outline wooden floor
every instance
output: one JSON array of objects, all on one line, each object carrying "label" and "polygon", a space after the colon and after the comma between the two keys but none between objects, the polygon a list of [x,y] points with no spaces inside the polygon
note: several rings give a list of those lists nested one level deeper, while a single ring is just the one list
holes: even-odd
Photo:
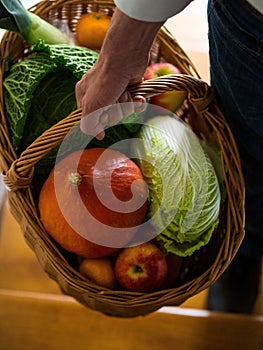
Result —
[{"label": "wooden floor", "polygon": [[6,293],[0,290],[0,312],[2,316],[0,320],[0,350],[39,350],[44,349],[53,350],[96,350],[100,349],[104,350],[160,350],[164,349],[169,350],[179,349],[186,350],[259,350],[263,348],[263,317],[243,315],[206,312],[202,310],[172,308],[168,310],[163,309],[147,316],[128,319],[118,318],[112,318],[87,309],[70,299],[58,297],[41,295],[37,293]]}]

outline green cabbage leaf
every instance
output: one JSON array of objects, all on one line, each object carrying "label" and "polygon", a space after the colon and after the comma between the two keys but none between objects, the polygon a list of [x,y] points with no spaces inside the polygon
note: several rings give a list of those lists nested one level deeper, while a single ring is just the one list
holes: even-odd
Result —
[{"label": "green cabbage leaf", "polygon": [[5,106],[8,123],[13,145],[16,152],[19,153],[29,145],[36,138],[48,128],[69,114],[76,109],[75,88],[76,82],[81,78],[84,73],[92,67],[97,59],[98,54],[86,48],[66,44],[48,45],[40,41],[32,48],[32,53],[24,59],[12,65],[10,70],[4,80],[3,85]]},{"label": "green cabbage leaf", "polygon": [[172,116],[157,116],[148,120],[142,127],[137,136],[132,142],[133,153],[141,169],[149,191],[148,218],[156,231],[157,238],[167,252],[171,252],[180,256],[190,256],[198,249],[208,243],[219,221],[219,215],[221,200],[219,183],[212,162],[203,148],[198,138],[187,124]]}]

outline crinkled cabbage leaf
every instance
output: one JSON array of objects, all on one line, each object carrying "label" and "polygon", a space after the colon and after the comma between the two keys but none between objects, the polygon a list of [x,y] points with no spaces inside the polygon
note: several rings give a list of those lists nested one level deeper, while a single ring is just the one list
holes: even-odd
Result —
[{"label": "crinkled cabbage leaf", "polygon": [[[64,44],[56,45],[48,45],[41,41],[32,49],[32,54],[12,66],[3,83],[6,113],[12,140],[15,151],[19,153],[46,129],[68,115],[76,108],[75,89],[75,85],[85,72],[91,68],[97,60],[98,54],[86,48]],[[25,138],[22,143],[23,136]]]}]

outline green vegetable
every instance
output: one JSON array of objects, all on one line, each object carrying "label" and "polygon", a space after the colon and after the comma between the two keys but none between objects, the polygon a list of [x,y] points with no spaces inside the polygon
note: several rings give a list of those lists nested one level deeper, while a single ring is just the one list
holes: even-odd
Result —
[{"label": "green vegetable", "polygon": [[78,80],[69,70],[61,68],[47,74],[42,80],[35,91],[27,117],[23,135],[21,140],[20,149],[23,150],[31,144],[37,136],[41,135],[43,131],[48,129],[53,125],[68,115],[77,108],[74,91],[74,87]]},{"label": "green vegetable", "polygon": [[40,40],[32,47],[32,51],[35,52],[47,53],[51,61],[53,61],[57,64],[69,69],[74,75],[77,79],[81,79],[81,78],[86,72],[89,69],[93,66],[96,61],[98,57],[98,53],[87,48],[78,46],[74,46],[66,44],[58,44],[50,45],[46,43],[42,40]]},{"label": "green vegetable", "polygon": [[49,23],[35,14],[25,9],[22,3],[18,0],[0,0],[0,28],[12,31],[19,34],[31,45],[36,43],[40,39],[44,40],[46,43],[51,44],[70,43],[70,38],[60,30]]},{"label": "green vegetable", "polygon": [[156,229],[157,237],[167,252],[171,252],[181,256],[189,256],[196,250],[208,243],[214,230],[217,225],[220,207],[220,190],[216,174],[210,159],[203,149],[199,140],[188,125],[178,119],[168,116],[158,116],[148,120],[142,127],[137,136],[141,141],[134,139],[132,143],[132,148],[149,189],[149,195],[148,218]]},{"label": "green vegetable", "polygon": [[117,125],[110,127],[105,130],[105,136],[101,141],[92,136],[82,133],[79,127],[73,130],[65,137],[63,141],[59,147],[59,151],[57,154],[57,161],[58,161],[74,151],[87,148],[106,148],[110,147],[121,152],[125,154],[128,152],[129,142],[122,143],[121,146],[118,142],[126,139],[128,140],[131,136],[127,129],[121,124],[117,124]]},{"label": "green vegetable", "polygon": [[44,131],[61,119],[62,119],[76,109],[75,88],[76,82],[81,78],[84,73],[92,67],[97,59],[98,54],[84,47],[72,46],[64,44],[58,45],[48,45],[40,41],[33,49],[33,53],[23,60],[13,65],[3,83],[4,91],[4,97],[7,119],[12,139],[12,143],[16,152],[19,153]]}]

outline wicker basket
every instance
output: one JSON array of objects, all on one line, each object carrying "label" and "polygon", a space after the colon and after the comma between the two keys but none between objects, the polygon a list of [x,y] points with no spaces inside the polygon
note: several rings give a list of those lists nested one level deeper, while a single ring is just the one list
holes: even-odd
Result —
[{"label": "wicker basket", "polygon": [[[205,246],[188,258],[184,258],[180,280],[177,285],[173,288],[150,293],[138,293],[119,290],[109,290],[93,284],[78,273],[70,257],[54,243],[42,226],[30,187],[34,170],[34,166],[42,157],[59,144],[74,124],[80,120],[81,114],[80,110],[76,110],[66,118],[48,130],[37,139],[17,158],[12,146],[7,128],[4,110],[4,103],[1,88],[1,123],[0,130],[2,178],[9,190],[8,194],[10,210],[20,225],[26,241],[35,253],[42,267],[49,276],[57,282],[63,292],[73,297],[81,303],[90,308],[112,316],[129,317],[148,314],[164,306],[177,306],[196,294],[210,286],[222,273],[227,267],[235,255],[244,236],[244,186],[239,157],[233,136],[224,118],[217,105],[209,85],[202,81],[192,63],[171,34],[163,27],[158,34],[151,51],[151,61],[158,61],[164,60],[176,64],[185,74],[178,76],[162,77],[150,82],[147,81],[133,88],[132,93],[139,93],[147,97],[169,90],[182,90],[187,91],[187,100],[188,108],[187,119],[195,132],[217,144],[221,151],[222,164],[224,173],[227,197],[221,209],[220,223],[209,244]],[[74,33],[77,20],[82,13],[97,10],[112,14],[114,10],[114,5],[112,1],[95,0],[46,0],[39,3],[30,10],[50,21],[58,18],[67,20],[70,28]],[[1,42],[1,82],[5,73],[6,57],[11,58],[14,63],[24,57],[28,51],[26,44],[20,37],[10,32],[6,32]]]}]

